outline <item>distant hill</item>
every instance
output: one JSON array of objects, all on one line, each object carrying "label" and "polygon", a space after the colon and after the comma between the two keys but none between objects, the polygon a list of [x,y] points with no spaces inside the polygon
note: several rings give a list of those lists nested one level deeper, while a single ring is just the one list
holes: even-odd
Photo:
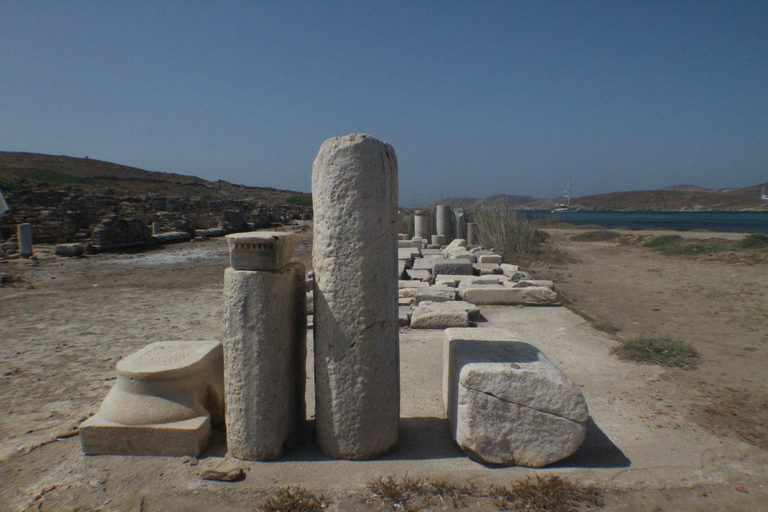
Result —
[{"label": "distant hill", "polygon": [[61,188],[85,195],[100,194],[123,196],[143,196],[149,194],[161,196],[196,197],[207,199],[249,199],[272,204],[284,204],[289,197],[309,195],[305,193],[268,188],[237,185],[220,180],[214,182],[195,177],[171,173],[155,172],[93,159],[18,152],[0,152],[0,186],[6,194],[22,188]]},{"label": "distant hill", "polygon": [[[700,211],[716,210],[725,211],[768,211],[768,202],[759,199],[764,186],[768,188],[768,183],[745,187],[717,190],[691,185],[676,185],[661,189],[610,193],[571,198],[570,205],[583,210],[606,211]],[[428,208],[434,208],[438,203],[454,207],[473,208],[551,209],[564,198],[539,199],[527,196],[499,194],[486,198],[448,198],[435,203]]]},{"label": "distant hill", "polygon": [[486,198],[447,198],[427,207],[431,210],[438,205],[447,205],[453,208],[488,208],[527,209],[536,208],[535,205],[548,200],[543,200],[527,196],[499,194]]}]

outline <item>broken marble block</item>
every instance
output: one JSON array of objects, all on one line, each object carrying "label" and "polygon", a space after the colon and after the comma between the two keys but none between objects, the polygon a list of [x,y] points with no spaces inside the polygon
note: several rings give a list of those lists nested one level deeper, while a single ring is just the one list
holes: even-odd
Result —
[{"label": "broken marble block", "polygon": [[428,270],[420,269],[416,269],[414,270],[406,270],[406,274],[410,280],[421,281],[431,281],[431,274]]},{"label": "broken marble block", "polygon": [[443,396],[452,435],[463,451],[473,459],[486,464],[513,465],[541,467],[563,459],[573,454],[584,441],[589,414],[583,395],[575,384],[537,349],[515,333],[504,329],[466,328],[453,328],[445,330],[444,347]]},{"label": "broken marble block", "polygon": [[432,275],[473,275],[473,263],[466,259],[452,259],[448,258],[446,259],[434,259],[433,270]]},{"label": "broken marble block", "polygon": [[502,262],[502,256],[495,253],[489,254],[477,254],[477,263],[494,263],[500,265]]},{"label": "broken marble block", "polygon": [[153,343],[117,362],[117,382],[107,395],[97,413],[80,425],[79,430],[83,452],[90,455],[104,454],[124,455],[196,456],[209,444],[211,428],[224,422],[224,386],[222,345],[217,341],[166,341]]},{"label": "broken marble block", "polygon": [[535,286],[527,287],[514,287],[498,284],[481,285],[470,283],[460,283],[459,292],[462,299],[473,304],[484,305],[521,305],[525,306],[544,305],[558,304],[558,296],[551,288]]},{"label": "broken marble block", "polygon": [[293,232],[259,231],[258,232],[236,233],[227,235],[230,251],[230,260],[232,268],[236,270],[249,270],[254,271],[277,270],[285,267],[293,256],[296,238]]},{"label": "broken marble block", "polygon": [[498,274],[498,275],[502,275],[503,273],[499,265],[495,263],[474,263],[473,266],[473,273],[478,276]]},{"label": "broken marble block", "polygon": [[424,329],[444,329],[450,327],[468,327],[472,319],[479,314],[479,309],[475,306],[466,302],[453,300],[455,301],[435,302],[425,301],[419,303],[413,311],[411,318],[411,328]]}]

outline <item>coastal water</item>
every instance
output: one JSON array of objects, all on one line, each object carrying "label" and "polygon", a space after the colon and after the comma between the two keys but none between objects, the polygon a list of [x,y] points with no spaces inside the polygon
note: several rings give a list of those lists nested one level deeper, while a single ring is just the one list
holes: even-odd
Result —
[{"label": "coastal water", "polygon": [[768,212],[669,212],[647,211],[578,211],[553,213],[548,210],[520,210],[519,212],[524,218],[569,223],[576,225],[594,224],[609,228],[619,228],[636,230],[649,229],[665,229],[678,231],[705,230],[720,232],[768,233]]}]

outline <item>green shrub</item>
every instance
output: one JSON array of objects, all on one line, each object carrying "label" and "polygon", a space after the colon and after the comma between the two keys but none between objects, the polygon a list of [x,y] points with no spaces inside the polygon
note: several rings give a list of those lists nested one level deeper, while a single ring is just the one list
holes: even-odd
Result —
[{"label": "green shrub", "polygon": [[683,238],[679,235],[663,235],[655,237],[644,244],[644,247],[654,248],[669,247],[667,246],[678,244]]},{"label": "green shrub", "polygon": [[2,190],[4,194],[9,194],[22,189],[23,187],[22,185],[14,181],[0,178],[0,190]]},{"label": "green shrub", "polygon": [[743,239],[735,244],[738,249],[768,249],[768,235],[761,233],[754,233],[747,236]]},{"label": "green shrub", "polygon": [[312,197],[311,193],[306,195],[301,195],[291,196],[286,199],[286,203],[289,204],[303,206],[312,206]]},{"label": "green shrub", "polygon": [[35,181],[42,181],[47,183],[61,185],[59,184],[80,183],[91,183],[88,179],[83,177],[73,176],[63,172],[51,170],[32,170],[26,174],[26,178]]},{"label": "green shrub", "polygon": [[574,241],[594,242],[603,241],[609,242],[614,241],[621,236],[621,233],[615,231],[597,230],[588,231],[574,235],[570,239]]},{"label": "green shrub", "polygon": [[622,342],[611,349],[611,353],[624,360],[628,360],[640,363],[657,364],[664,366],[691,369],[696,368],[697,363],[701,356],[695,348],[688,344],[667,338],[640,338]]}]

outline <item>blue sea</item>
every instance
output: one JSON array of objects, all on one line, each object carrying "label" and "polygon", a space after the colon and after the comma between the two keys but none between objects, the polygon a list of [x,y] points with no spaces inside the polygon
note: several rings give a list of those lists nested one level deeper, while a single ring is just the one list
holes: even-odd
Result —
[{"label": "blue sea", "polygon": [[522,216],[531,220],[539,220],[565,222],[577,225],[595,224],[608,228],[619,228],[635,230],[650,229],[665,229],[678,231],[705,230],[720,232],[768,233],[768,212],[669,212],[647,211],[578,211],[553,213],[548,210],[518,210]]}]

